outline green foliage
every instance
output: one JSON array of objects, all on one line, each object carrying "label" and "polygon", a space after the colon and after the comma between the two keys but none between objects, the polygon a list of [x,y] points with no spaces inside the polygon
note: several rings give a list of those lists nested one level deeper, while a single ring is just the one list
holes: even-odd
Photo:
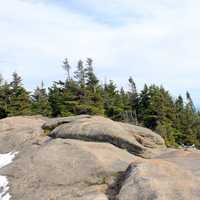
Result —
[{"label": "green foliage", "polygon": [[195,107],[189,92],[186,93],[186,102],[181,95],[176,98],[172,97],[170,93],[161,86],[151,85],[150,86],[144,85],[144,87],[139,93],[132,77],[127,80],[129,87],[127,91],[123,88],[119,89],[115,83],[111,80],[103,85],[101,85],[94,71],[93,61],[90,57],[84,62],[80,60],[74,73],[74,79],[71,74],[71,67],[67,58],[63,62],[63,67],[66,77],[64,81],[59,80],[51,85],[46,92],[43,84],[35,89],[31,95],[23,86],[22,79],[17,73],[13,73],[13,80],[9,83],[3,80],[0,74],[0,119],[9,116],[36,114],[53,117],[62,117],[82,114],[99,115],[103,115],[115,120],[122,121],[138,125],[144,126],[151,129],[161,135],[166,140],[166,145],[175,147],[181,144],[194,144],[200,148],[200,114]]},{"label": "green foliage", "polygon": [[8,96],[5,98],[8,98],[7,105],[7,111],[9,116],[28,115],[32,114],[31,113],[31,102],[29,94],[23,86],[21,77],[15,72],[13,74],[13,79],[11,83],[7,86],[7,92]]},{"label": "green foliage", "polygon": [[3,79],[0,75],[0,119],[3,118],[7,117],[8,115],[8,108],[10,96],[10,85],[5,82],[3,84]]},{"label": "green foliage", "polygon": [[172,127],[172,125],[168,123],[163,123],[165,124],[161,124],[157,125],[155,131],[161,135],[164,139],[166,143],[167,146],[169,147],[173,147],[177,146],[176,139],[180,134],[180,132],[178,132],[178,130]]},{"label": "green foliage", "polygon": [[37,87],[34,92],[32,96],[32,113],[35,114],[39,114],[45,116],[50,116],[51,114],[51,108],[48,100],[48,96],[46,92],[46,88],[45,90],[44,85],[42,81],[41,87]]},{"label": "green foliage", "polygon": [[62,89],[58,86],[58,83],[54,83],[52,87],[50,88],[49,89],[49,102],[50,104],[52,117],[64,116],[62,114],[62,110],[64,110],[63,104],[64,101]]},{"label": "green foliage", "polygon": [[117,86],[113,83],[115,82],[111,81],[109,83],[104,85],[104,101],[105,115],[115,120],[120,120],[121,118],[121,114],[123,111],[123,104],[122,99],[120,95],[120,93],[117,89]]}]

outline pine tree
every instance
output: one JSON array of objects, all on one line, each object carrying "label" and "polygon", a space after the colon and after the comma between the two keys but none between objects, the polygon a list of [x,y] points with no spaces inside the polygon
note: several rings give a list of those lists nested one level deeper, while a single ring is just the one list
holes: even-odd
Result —
[{"label": "pine tree", "polygon": [[86,76],[86,92],[87,104],[90,108],[90,114],[103,114],[104,112],[104,107],[102,93],[102,89],[100,85],[99,86],[99,81],[97,77],[94,72],[93,65],[93,60],[90,58],[87,59]]},{"label": "pine tree", "polygon": [[30,115],[31,113],[31,108],[30,110],[31,104],[30,98],[29,94],[23,86],[22,82],[22,78],[15,72],[13,74],[13,79],[11,83],[10,84],[11,90],[10,101],[8,107],[8,111],[10,116],[23,115]]},{"label": "pine tree", "polygon": [[39,114],[52,117],[65,116],[84,114],[89,114],[93,115],[98,114],[107,116],[114,120],[124,121],[128,123],[137,123],[134,118],[138,120],[139,124],[151,129],[161,135],[165,140],[167,146],[174,146],[182,144],[196,144],[200,149],[200,113],[195,107],[193,101],[189,92],[186,93],[186,101],[180,96],[177,98],[172,97],[170,93],[161,86],[151,85],[149,86],[145,85],[142,91],[138,94],[136,85],[132,77],[129,78],[129,90],[125,91],[122,87],[119,91],[116,84],[112,81],[101,86],[93,68],[93,60],[90,58],[87,59],[85,64],[80,60],[74,73],[74,77],[72,77],[70,72],[71,68],[67,58],[63,62],[62,68],[66,71],[66,78],[64,81],[60,80],[56,82],[49,88],[48,93],[46,91],[43,84],[35,89],[32,95],[24,88],[21,77],[17,73],[13,73],[13,80],[9,83],[3,80],[2,76],[0,74],[0,119],[9,116],[35,114]]},{"label": "pine tree", "polygon": [[96,92],[96,89],[98,86],[99,81],[96,76],[93,69],[93,60],[90,58],[88,58],[87,61],[87,67],[85,71],[86,71],[86,80],[87,78],[86,83],[87,87],[94,93]]},{"label": "pine tree", "polygon": [[4,84],[3,82],[3,78],[1,74],[0,75],[0,119],[7,117],[8,113],[7,107],[8,107],[10,93],[10,89],[9,85],[5,82]]},{"label": "pine tree", "polygon": [[35,114],[39,114],[45,116],[50,116],[50,110],[51,110],[48,99],[48,94],[47,96],[46,89],[44,87],[44,83],[42,82],[40,87],[37,87],[34,92],[32,96],[32,112]]},{"label": "pine tree", "polygon": [[67,58],[65,58],[63,62],[63,67],[62,65],[63,69],[67,72],[67,79],[69,82],[71,78],[70,74],[70,71],[71,67]]},{"label": "pine tree", "polygon": [[174,125],[174,126],[179,133],[178,135],[177,133],[176,140],[175,138],[177,144],[182,144],[183,142],[183,134],[184,128],[183,123],[185,115],[185,110],[183,98],[180,94],[177,99],[176,99],[174,104],[175,108],[175,117],[176,115],[174,122],[173,121]]},{"label": "pine tree", "polygon": [[100,97],[98,93],[96,93],[97,91],[98,84],[98,80],[93,72],[92,61],[93,60],[89,59],[87,61],[87,66],[86,68],[81,60],[78,63],[77,69],[75,72],[75,80],[78,86],[78,90],[76,94],[77,98],[77,104],[75,108],[76,109],[75,113],[80,114],[93,114],[102,113],[102,108],[98,109],[99,108],[94,105],[97,104],[98,104],[100,100]]},{"label": "pine tree", "polygon": [[77,82],[72,79],[70,81],[66,82],[64,89],[62,90],[63,96],[63,103],[62,108],[63,108],[61,112],[62,116],[66,116],[82,114],[81,113],[79,110],[80,98],[79,93],[81,89]]},{"label": "pine tree", "polygon": [[62,116],[63,104],[64,98],[63,100],[63,95],[62,88],[59,87],[59,83],[54,82],[54,84],[49,88],[48,99],[49,97],[49,102],[51,109],[51,113],[52,117],[60,117]]},{"label": "pine tree", "polygon": [[82,89],[86,88],[85,87],[86,72],[86,68],[85,70],[83,62],[82,60],[79,60],[77,67],[77,70],[73,73],[75,74],[75,78]]},{"label": "pine tree", "polygon": [[0,86],[2,86],[3,82],[3,77],[1,73],[0,75]]},{"label": "pine tree", "polygon": [[194,114],[196,111],[196,109],[194,105],[193,101],[189,92],[187,90],[186,94],[187,104],[188,109]]},{"label": "pine tree", "polygon": [[120,92],[120,96],[122,100],[123,106],[123,110],[126,111],[130,111],[131,110],[130,99],[129,93],[125,92],[124,88],[122,87],[121,86]]},{"label": "pine tree", "polygon": [[121,98],[120,95],[119,91],[117,90],[117,86],[115,85],[113,81],[110,80],[109,83],[104,85],[104,103],[105,115],[113,119],[114,120],[119,120],[123,117],[121,116],[124,110],[123,109],[123,103]]},{"label": "pine tree", "polygon": [[135,124],[138,124],[138,95],[135,82],[134,81],[132,77],[129,77],[129,78],[128,82],[129,80],[130,92],[128,93],[129,95],[129,99],[131,110],[130,110],[131,112],[130,119],[129,121]]},{"label": "pine tree", "polygon": [[139,107],[138,110],[138,119],[141,124],[145,125],[146,118],[148,117],[150,110],[149,112],[150,100],[151,97],[150,96],[149,88],[145,83],[143,90],[140,92],[138,104],[139,104],[138,107]]},{"label": "pine tree", "polygon": [[[198,123],[197,122],[198,118],[195,107],[194,106],[192,99],[188,91],[186,94],[186,98],[187,100],[183,117],[182,122],[182,142],[185,144],[195,144],[197,140],[197,134],[199,127]],[[197,124],[197,128],[196,126]]]}]

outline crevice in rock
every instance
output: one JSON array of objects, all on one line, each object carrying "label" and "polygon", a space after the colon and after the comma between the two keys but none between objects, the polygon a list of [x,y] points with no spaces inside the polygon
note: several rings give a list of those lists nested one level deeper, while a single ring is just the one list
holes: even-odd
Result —
[{"label": "crevice in rock", "polygon": [[[127,150],[130,153],[134,155],[139,156],[144,158],[148,158],[150,157],[146,154],[145,153],[145,148],[143,148],[140,146],[136,144],[134,144],[120,138],[108,135],[94,135],[96,136],[89,135],[83,135],[79,134],[73,135],[74,134],[69,134],[62,137],[61,135],[59,138],[66,139],[72,139],[84,141],[91,142],[96,142],[109,143],[119,148]],[[49,136],[55,139],[58,137],[52,133],[53,134],[49,134]]]},{"label": "crevice in rock", "polygon": [[108,198],[108,200],[119,200],[118,198],[118,194],[119,194],[124,183],[126,181],[130,174],[132,170],[132,168],[130,164],[126,171],[120,172],[118,172],[118,177],[117,175],[116,179],[113,184],[109,185],[107,190],[106,193],[106,194]]}]

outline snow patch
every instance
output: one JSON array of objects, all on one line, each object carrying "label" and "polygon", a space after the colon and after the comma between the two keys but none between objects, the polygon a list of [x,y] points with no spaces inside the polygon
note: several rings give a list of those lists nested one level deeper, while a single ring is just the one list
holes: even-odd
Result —
[{"label": "snow patch", "polygon": [[[0,176],[0,200],[10,200],[11,197],[9,193],[8,194],[9,187],[8,185],[8,181],[7,177],[4,176]],[[12,163],[12,162],[15,157],[17,153],[18,152],[9,152],[11,153],[4,154],[0,154],[0,168],[4,167],[9,164]]]}]

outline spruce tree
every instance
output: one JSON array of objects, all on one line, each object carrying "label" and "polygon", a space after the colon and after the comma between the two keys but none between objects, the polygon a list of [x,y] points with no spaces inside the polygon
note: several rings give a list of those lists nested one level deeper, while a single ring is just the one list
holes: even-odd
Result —
[{"label": "spruce tree", "polygon": [[10,101],[8,107],[8,111],[10,116],[25,115],[30,115],[31,113],[31,103],[29,94],[23,86],[22,81],[22,79],[15,71],[12,76],[13,76],[13,79],[11,83],[10,84],[11,90]]},{"label": "spruce tree", "polygon": [[54,83],[49,89],[48,97],[50,106],[51,108],[51,113],[52,117],[59,117],[63,116],[62,113],[63,109],[64,111],[63,104],[64,104],[63,101],[64,101],[63,96],[63,90],[60,86],[59,88],[59,83],[54,82]]},{"label": "spruce tree", "polygon": [[5,82],[4,84],[3,82],[3,78],[1,74],[0,75],[0,119],[7,117],[8,113],[9,95],[10,97],[10,89],[9,85]]},{"label": "spruce tree", "polygon": [[129,100],[131,109],[130,112],[131,112],[129,116],[130,116],[129,119],[130,117],[129,121],[135,124],[138,124],[138,95],[135,82],[134,81],[132,77],[129,77],[129,84],[130,90],[128,94],[129,94]]},{"label": "spruce tree", "polygon": [[[84,66],[84,64],[81,60],[78,62],[77,69],[74,73],[75,75],[75,80],[78,86],[78,90],[76,94],[77,98],[77,104],[75,108],[76,109],[75,113],[80,114],[94,114],[101,113],[103,112],[102,108],[103,109],[99,103],[101,101],[101,97],[98,92],[97,94],[98,82],[99,82],[95,75],[93,71],[92,60],[93,59],[88,59],[87,62],[87,67]],[[99,109],[98,107],[99,105]]]},{"label": "spruce tree", "polygon": [[94,93],[95,93],[98,86],[99,81],[94,72],[93,67],[93,60],[90,58],[88,58],[87,61],[87,66],[85,70],[86,72],[86,82],[87,88],[93,92]]},{"label": "spruce tree", "polygon": [[62,65],[63,69],[67,72],[67,79],[69,82],[71,78],[70,74],[70,71],[71,67],[67,58],[65,58],[63,62],[63,67]]},{"label": "spruce tree", "polygon": [[120,120],[122,118],[122,114],[124,110],[123,109],[123,103],[121,98],[120,95],[119,90],[118,92],[117,87],[111,79],[109,82],[109,83],[104,85],[104,103],[105,115],[113,119],[114,120]]},{"label": "spruce tree", "polygon": [[42,81],[40,88],[39,86],[35,89],[33,94],[32,97],[32,112],[35,114],[39,114],[45,116],[50,116],[51,112],[51,110],[48,99],[48,95],[47,95],[45,87],[44,89],[44,84]]},{"label": "spruce tree", "polygon": [[175,104],[174,102],[175,109],[175,113],[176,117],[174,121],[174,126],[179,133],[176,137],[176,143],[181,145],[183,142],[183,138],[184,126],[183,124],[185,116],[185,110],[183,97],[180,94],[176,100],[175,98]]},{"label": "spruce tree", "polygon": [[187,100],[183,117],[182,122],[182,133],[183,137],[182,138],[182,142],[189,145],[194,144],[197,142],[197,134],[199,127],[198,123],[196,122],[199,120],[191,97],[188,91],[186,94],[186,100]]},{"label": "spruce tree", "polygon": [[85,114],[89,114],[93,115],[98,114],[107,116],[114,120],[124,121],[128,123],[132,123],[137,124],[137,121],[134,121],[133,118],[137,119],[140,125],[147,127],[160,134],[165,139],[167,146],[174,146],[182,144],[194,144],[200,147],[200,113],[195,107],[193,101],[189,92],[186,93],[186,101],[183,100],[182,96],[175,98],[166,90],[161,86],[151,85],[149,86],[145,85],[142,91],[138,93],[136,85],[132,77],[129,78],[129,90],[125,91],[122,87],[119,92],[117,85],[112,81],[101,86],[93,68],[93,60],[89,57],[84,64],[80,59],[73,78],[70,73],[71,67],[66,57],[62,66],[66,73],[66,79],[54,82],[47,93],[43,85],[43,84],[35,89],[32,95],[24,88],[21,77],[17,73],[13,73],[13,80],[9,83],[3,80],[2,76],[0,74],[0,119],[9,116],[36,114],[41,114],[47,116],[56,117],[61,116],[61,117],[73,115]]},{"label": "spruce tree", "polygon": [[97,77],[94,72],[93,65],[93,60],[90,58],[88,58],[86,64],[87,62],[86,71],[86,93],[87,103],[89,107],[90,105],[90,113],[93,114],[103,114],[104,112],[104,107],[102,93],[102,89],[100,85],[99,86],[99,81]]},{"label": "spruce tree", "polygon": [[80,60],[78,61],[77,70],[73,73],[75,74],[75,78],[82,89],[86,88],[85,87],[86,72],[86,69],[85,68],[82,60]]},{"label": "spruce tree", "polygon": [[138,107],[138,119],[140,123],[141,124],[145,125],[146,119],[146,117],[147,119],[149,114],[150,98],[151,98],[150,95],[149,88],[145,83],[143,90],[140,92],[138,104],[139,104]]},{"label": "spruce tree", "polygon": [[130,111],[131,110],[130,99],[129,93],[126,92],[123,87],[121,87],[120,92],[120,96],[122,100],[123,106],[123,110],[126,111]]}]

